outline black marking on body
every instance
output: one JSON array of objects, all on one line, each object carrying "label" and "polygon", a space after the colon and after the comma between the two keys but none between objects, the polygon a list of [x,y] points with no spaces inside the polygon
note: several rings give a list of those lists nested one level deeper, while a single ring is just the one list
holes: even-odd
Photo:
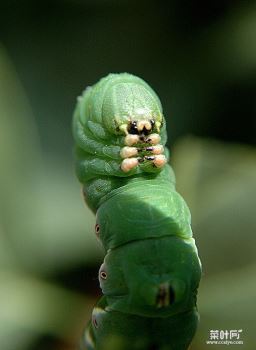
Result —
[{"label": "black marking on body", "polygon": [[[151,128],[151,130],[147,130],[144,125],[142,130],[139,131],[137,127],[137,121],[134,121],[130,122],[127,129],[129,134],[143,135],[142,136],[144,141],[144,137],[150,134],[152,130]],[[152,126],[154,125],[154,121],[151,121],[150,121]],[[153,124],[151,123],[153,122]]]},{"label": "black marking on body", "polygon": [[128,132],[131,134],[139,134],[137,127],[137,123],[138,122],[134,121],[130,123],[128,127]]},{"label": "black marking on body", "polygon": [[148,130],[144,127],[142,131],[140,132],[144,135],[146,136],[153,130]]},{"label": "black marking on body", "polygon": [[155,122],[152,118],[150,121],[152,128],[153,129],[155,125]]},{"label": "black marking on body", "polygon": [[156,158],[153,156],[145,156],[144,159],[147,160],[152,161]]}]

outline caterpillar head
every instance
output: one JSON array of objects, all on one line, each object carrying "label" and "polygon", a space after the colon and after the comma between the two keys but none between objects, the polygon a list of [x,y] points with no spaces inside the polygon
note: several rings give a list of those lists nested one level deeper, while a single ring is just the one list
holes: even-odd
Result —
[{"label": "caterpillar head", "polygon": [[99,274],[100,284],[103,292],[107,297],[109,308],[113,310],[144,316],[164,317],[169,316],[190,310],[196,305],[196,299],[197,289],[201,274],[201,266],[192,239],[190,243],[185,243],[183,240],[176,237],[164,237],[164,238],[136,241],[130,244],[122,246],[115,250],[109,251],[101,268]]},{"label": "caterpillar head", "polygon": [[141,135],[147,135],[151,133],[159,133],[163,122],[163,117],[161,104],[159,99],[152,89],[144,82],[142,83],[136,78],[134,82],[123,82],[119,81],[111,85],[106,92],[103,100],[102,113],[102,119],[107,130],[113,134],[122,135],[134,134]]}]

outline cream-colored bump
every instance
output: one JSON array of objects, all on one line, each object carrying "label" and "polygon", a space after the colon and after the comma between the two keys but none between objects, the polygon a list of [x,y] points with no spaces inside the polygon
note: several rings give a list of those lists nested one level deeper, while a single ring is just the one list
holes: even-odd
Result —
[{"label": "cream-colored bump", "polygon": [[128,134],[125,138],[125,143],[127,146],[131,146],[139,142],[139,137],[138,135]]},{"label": "cream-colored bump", "polygon": [[167,160],[165,156],[163,155],[157,155],[153,161],[154,165],[159,168],[163,167],[166,164]]},{"label": "cream-colored bump", "polygon": [[147,120],[141,120],[137,122],[137,127],[138,131],[142,131],[144,128],[144,126],[146,130],[151,130],[152,126],[150,122]]},{"label": "cream-colored bump", "polygon": [[161,145],[158,145],[154,146],[152,150],[152,154],[157,155],[159,155],[163,153],[164,151],[164,147]]},{"label": "cream-colored bump", "polygon": [[152,134],[147,138],[147,142],[153,145],[156,145],[160,142],[161,138],[159,134]]},{"label": "cream-colored bump", "polygon": [[128,172],[129,171],[138,165],[138,159],[136,158],[127,158],[123,160],[121,164],[121,168],[124,172]]},{"label": "cream-colored bump", "polygon": [[102,307],[96,306],[95,308],[94,306],[93,313],[92,313],[95,317],[96,315],[100,315],[104,313],[105,313],[105,311]]},{"label": "cream-colored bump", "polygon": [[125,159],[126,158],[132,157],[136,155],[138,155],[138,151],[136,147],[129,147],[127,146],[122,148],[120,153],[121,157]]},{"label": "cream-colored bump", "polygon": [[128,135],[128,128],[127,124],[122,124],[119,128],[119,130],[124,132],[125,135]]},{"label": "cream-colored bump", "polygon": [[159,121],[156,121],[155,125],[157,132],[160,132],[161,124]]}]

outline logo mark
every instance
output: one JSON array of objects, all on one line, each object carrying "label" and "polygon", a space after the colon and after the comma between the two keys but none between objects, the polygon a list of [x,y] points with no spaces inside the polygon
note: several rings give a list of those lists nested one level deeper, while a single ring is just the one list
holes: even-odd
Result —
[{"label": "logo mark", "polygon": [[243,331],[242,329],[236,330],[238,329],[233,329],[229,330],[210,330],[209,333],[209,340],[206,341],[206,344],[209,345],[241,345],[243,344],[243,340],[241,340],[241,334]]}]

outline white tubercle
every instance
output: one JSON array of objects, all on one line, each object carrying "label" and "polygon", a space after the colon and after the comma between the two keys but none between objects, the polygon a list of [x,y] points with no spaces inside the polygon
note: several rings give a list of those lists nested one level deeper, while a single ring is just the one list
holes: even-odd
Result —
[{"label": "white tubercle", "polygon": [[162,124],[158,121],[157,120],[155,124],[157,132],[160,132],[161,125]]},{"label": "white tubercle", "polygon": [[149,135],[149,136],[147,140],[147,142],[153,145],[156,145],[160,142],[161,138],[159,134],[153,134]]},{"label": "white tubercle", "polygon": [[138,165],[138,163],[139,163],[137,158],[126,158],[128,159],[124,159],[121,164],[121,168],[124,172],[128,172],[129,171]]},{"label": "white tubercle", "polygon": [[164,166],[166,164],[167,160],[165,156],[163,155],[157,155],[153,161],[154,165],[159,168]]},{"label": "white tubercle", "polygon": [[154,146],[152,150],[152,154],[157,155],[159,155],[163,153],[164,151],[164,147],[161,145],[158,145]]},{"label": "white tubercle", "polygon": [[150,122],[147,120],[141,120],[137,122],[137,127],[138,131],[142,131],[144,128],[144,126],[146,130],[151,130],[152,126]]},{"label": "white tubercle", "polygon": [[128,134],[125,138],[125,143],[127,146],[131,146],[139,142],[139,136],[135,134]]},{"label": "white tubercle", "polygon": [[132,157],[136,155],[138,155],[138,151],[136,147],[129,147],[127,146],[122,148],[120,153],[121,157],[125,159],[126,158]]},{"label": "white tubercle", "polygon": [[125,135],[128,135],[128,128],[127,124],[123,124],[119,127],[120,131],[123,131]]}]

